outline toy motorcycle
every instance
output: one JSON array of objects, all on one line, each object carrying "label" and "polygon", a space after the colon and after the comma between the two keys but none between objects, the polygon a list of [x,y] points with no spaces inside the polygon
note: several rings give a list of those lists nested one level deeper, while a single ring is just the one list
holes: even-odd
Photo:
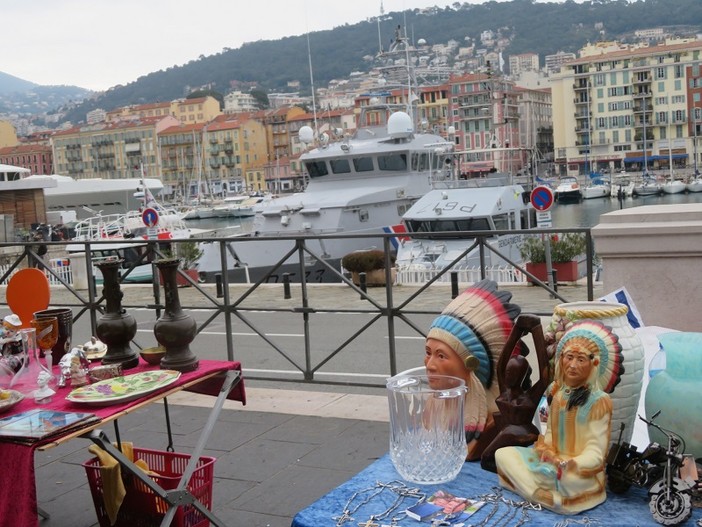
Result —
[{"label": "toy motorcycle", "polygon": [[607,481],[609,489],[613,492],[619,494],[626,492],[632,484],[648,489],[650,511],[655,521],[664,525],[677,525],[687,520],[692,514],[691,496],[696,489],[697,484],[695,480],[681,477],[681,469],[685,461],[684,451],[685,445],[684,440],[679,435],[658,425],[653,421],[661,412],[657,412],[648,420],[639,416],[648,426],[656,428],[667,437],[667,445],[663,446],[655,442],[650,443],[641,453],[635,447],[621,440],[624,424],[621,428],[618,441],[612,444],[607,456]]}]

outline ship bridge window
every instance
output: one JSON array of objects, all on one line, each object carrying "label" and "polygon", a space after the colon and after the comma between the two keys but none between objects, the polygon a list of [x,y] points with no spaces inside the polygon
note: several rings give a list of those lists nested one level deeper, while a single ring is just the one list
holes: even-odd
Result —
[{"label": "ship bridge window", "polygon": [[354,168],[356,172],[361,172],[372,171],[374,168],[373,163],[373,159],[370,157],[358,157],[353,159]]},{"label": "ship bridge window", "polygon": [[511,229],[515,227],[514,222],[515,221],[511,218],[511,214],[501,214],[493,216],[493,221],[495,226],[495,230],[507,230]]},{"label": "ship bridge window", "polygon": [[350,164],[348,159],[336,159],[334,160],[330,160],[330,164],[332,173],[337,174],[350,173]]},{"label": "ship bridge window", "polygon": [[465,218],[467,219],[445,220],[408,220],[406,223],[408,231],[418,233],[433,233],[444,232],[453,234],[442,235],[441,237],[462,237],[462,234],[467,231],[492,231],[488,218]]},{"label": "ship bridge window", "polygon": [[311,178],[319,177],[324,176],[329,174],[326,163],[323,161],[310,161],[305,163],[307,171]]},{"label": "ship bridge window", "polygon": [[378,156],[378,165],[380,170],[385,171],[407,171],[407,156],[406,152],[401,154],[394,154],[390,155]]},{"label": "ship bridge window", "polygon": [[446,157],[444,156],[438,155],[434,155],[432,158],[432,169],[435,170],[441,170],[444,166]]},{"label": "ship bridge window", "polygon": [[413,171],[425,171],[429,169],[429,158],[428,153],[413,153],[412,156],[412,167],[411,167]]}]

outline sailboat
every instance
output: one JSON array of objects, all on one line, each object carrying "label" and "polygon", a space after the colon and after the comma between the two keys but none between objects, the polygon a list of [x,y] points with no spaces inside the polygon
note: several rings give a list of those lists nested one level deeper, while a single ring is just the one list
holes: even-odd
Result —
[{"label": "sailboat", "polygon": [[[202,199],[202,164],[200,150],[197,139],[197,138],[193,132],[193,139],[196,156],[197,171],[197,184],[195,200],[195,204],[186,211],[183,216],[183,220],[206,219],[212,218],[217,215],[214,206],[210,203],[211,199],[206,201]],[[209,184],[206,184],[209,190]]]},{"label": "sailboat", "polygon": [[[588,175],[588,181],[586,186],[581,189],[581,195],[582,199],[590,199],[610,196],[611,192],[611,180],[608,176],[592,171],[591,168],[589,158],[590,148],[588,135],[588,148],[585,154],[585,161],[586,171]],[[589,110],[588,112],[588,130],[590,126]],[[588,105],[589,103],[589,95],[588,97]]]},{"label": "sailboat", "polygon": [[648,144],[646,130],[646,116],[644,112],[643,125],[643,149],[644,167],[641,180],[635,183],[632,192],[633,196],[643,196],[660,194],[661,190],[661,187],[654,177],[648,174],[647,153]]},{"label": "sailboat", "polygon": [[661,186],[663,193],[670,194],[675,194],[684,192],[686,190],[686,186],[684,182],[678,179],[674,179],[672,158],[672,136],[668,139],[669,165],[669,178]]},{"label": "sailboat", "polygon": [[686,191],[691,193],[702,192],[702,177],[698,169],[697,133],[698,128],[697,117],[697,112],[698,108],[694,108],[694,113],[694,152],[693,151],[694,158],[694,173],[688,180],[686,184]]}]

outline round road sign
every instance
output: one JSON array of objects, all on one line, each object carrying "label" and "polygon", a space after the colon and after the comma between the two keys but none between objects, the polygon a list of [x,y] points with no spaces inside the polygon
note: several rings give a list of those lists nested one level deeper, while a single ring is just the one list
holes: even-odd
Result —
[{"label": "round road sign", "polygon": [[532,190],[530,197],[530,201],[533,207],[538,211],[546,211],[550,209],[554,202],[554,195],[552,190],[546,186],[538,186]]},{"label": "round road sign", "polygon": [[159,214],[155,209],[151,208],[146,208],[142,213],[142,220],[144,224],[148,227],[154,227],[158,224],[159,218]]}]

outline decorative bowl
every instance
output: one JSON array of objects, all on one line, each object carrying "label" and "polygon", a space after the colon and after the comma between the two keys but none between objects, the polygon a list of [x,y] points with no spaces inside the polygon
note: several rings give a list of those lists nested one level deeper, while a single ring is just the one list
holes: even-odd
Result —
[{"label": "decorative bowl", "polygon": [[161,360],[166,352],[165,348],[160,346],[155,347],[147,348],[140,351],[141,356],[148,364],[155,365],[159,365]]},{"label": "decorative bowl", "polygon": [[4,390],[0,389],[0,413],[4,413],[4,412],[9,410],[20,402],[24,399],[24,395],[20,392],[15,390]]},{"label": "decorative bowl", "polygon": [[94,360],[98,360],[103,358],[107,351],[107,345],[93,336],[90,341],[86,342],[82,347],[86,357],[90,361]]}]

